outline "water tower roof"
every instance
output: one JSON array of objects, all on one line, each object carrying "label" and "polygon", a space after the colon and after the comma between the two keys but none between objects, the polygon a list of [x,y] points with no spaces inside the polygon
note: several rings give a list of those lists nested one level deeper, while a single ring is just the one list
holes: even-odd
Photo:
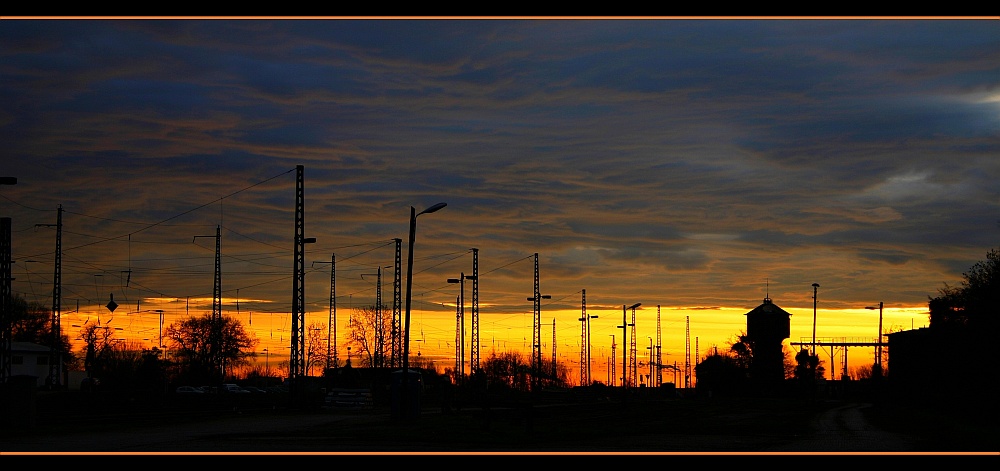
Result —
[{"label": "water tower roof", "polygon": [[765,297],[762,304],[745,314],[748,316],[766,315],[770,316],[781,315],[789,316],[792,315],[775,304],[774,304],[770,298]]}]

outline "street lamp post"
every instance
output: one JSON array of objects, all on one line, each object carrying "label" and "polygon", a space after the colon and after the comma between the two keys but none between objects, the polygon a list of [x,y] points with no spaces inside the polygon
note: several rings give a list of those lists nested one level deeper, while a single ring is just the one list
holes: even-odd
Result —
[{"label": "street lamp post", "polygon": [[649,373],[647,383],[649,386],[653,386],[651,380],[653,376],[653,341],[652,337],[647,337],[650,341],[650,346],[648,347],[649,353]]},{"label": "street lamp post", "polygon": [[265,376],[269,376],[269,352],[268,348],[264,348],[263,351],[265,354]]},{"label": "street lamp post", "polygon": [[614,386],[614,379],[616,375],[614,373],[614,365],[616,360],[615,355],[616,343],[614,334],[607,334],[612,337],[611,354],[608,363],[609,367],[609,371],[608,382],[609,386]]},{"label": "street lamp post", "polygon": [[434,205],[418,213],[415,212],[415,208],[411,206],[409,225],[408,261],[407,272],[407,280],[405,306],[405,318],[403,352],[403,376],[401,381],[400,394],[400,416],[405,418],[408,414],[405,406],[406,402],[409,372],[408,368],[411,307],[413,249],[416,226],[416,217],[422,214],[435,212],[445,207],[446,203],[442,202]]},{"label": "street lamp post", "polygon": [[623,357],[622,380],[622,385],[624,389],[627,385],[626,381],[627,375],[627,359],[628,353],[627,344],[628,346],[627,338],[628,334],[627,331],[627,327],[635,325],[627,323],[627,312],[630,308],[633,310],[642,304],[640,303],[636,303],[631,306],[627,307],[623,304],[623,324],[618,327],[623,329]]},{"label": "street lamp post", "polygon": [[[883,302],[880,301],[877,308],[879,310],[879,326],[878,335],[876,343],[876,353],[875,364],[881,368],[882,348],[881,350],[882,342],[882,332],[883,310]],[[876,307],[872,306],[866,306],[866,309],[872,310],[876,309]]]},{"label": "street lamp post", "polygon": [[591,345],[590,334],[591,336],[590,327],[590,319],[598,318],[598,315],[585,315],[577,320],[582,321],[586,332],[585,343],[583,350],[584,354],[583,354],[585,363],[583,371],[585,372],[581,380],[581,385],[588,386],[592,383],[591,372]]},{"label": "street lamp post", "polygon": [[159,320],[159,324],[158,345],[161,351],[163,347],[162,336],[162,332],[164,320],[164,310],[160,309],[153,311],[158,313]]},{"label": "street lamp post", "polygon": [[814,305],[813,326],[812,333],[812,353],[815,357],[816,353],[816,319],[817,293],[817,289],[820,285],[817,283],[813,283],[812,286],[814,289],[814,293],[813,297]]}]

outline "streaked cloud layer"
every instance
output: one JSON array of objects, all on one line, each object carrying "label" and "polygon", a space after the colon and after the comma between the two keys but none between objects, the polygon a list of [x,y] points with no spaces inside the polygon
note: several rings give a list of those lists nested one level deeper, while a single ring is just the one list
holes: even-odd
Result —
[{"label": "streaked cloud layer", "polygon": [[[308,246],[307,265],[338,256],[338,294],[359,298],[374,287],[368,273],[393,262],[392,238],[403,238],[404,271],[409,210],[447,201],[447,209],[419,218],[415,259],[414,308],[451,310],[457,289],[444,281],[472,268],[468,248],[479,248],[481,315],[531,312],[533,253],[539,253],[541,290],[555,300],[546,309],[579,309],[581,288],[592,304],[753,308],[767,294],[784,308],[812,308],[812,283],[820,282],[823,308],[856,308],[884,300],[886,305],[919,306],[995,247],[1000,233],[1000,24],[993,20],[0,20],[0,138],[4,144],[3,175],[18,177],[18,185],[0,188],[2,215],[12,217],[14,260],[37,259],[39,265],[16,263],[14,292],[41,295],[52,272],[53,229],[56,206],[65,208],[63,294],[67,299],[102,300],[110,289],[124,291],[131,302],[144,297],[211,297],[214,243],[200,237],[222,226],[224,297],[250,300],[240,308],[283,313],[290,309],[295,165],[305,167],[305,232],[318,242]],[[329,278],[309,274],[309,309],[325,311]],[[329,265],[311,265],[309,270],[329,273]],[[383,281],[391,303],[391,274]]]}]

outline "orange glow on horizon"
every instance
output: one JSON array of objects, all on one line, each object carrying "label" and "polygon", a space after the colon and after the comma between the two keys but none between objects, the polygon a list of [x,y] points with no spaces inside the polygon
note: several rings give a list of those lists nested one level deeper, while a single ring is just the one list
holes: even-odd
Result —
[{"label": "orange glow on horizon", "polygon": [[[746,307],[660,307],[660,356],[663,364],[683,368],[686,358],[686,329],[690,329],[690,366],[715,349],[724,350],[746,327]],[[62,313],[61,325],[73,344],[73,352],[79,352],[84,345],[78,334],[86,322],[100,321],[116,329],[113,336],[151,348],[158,345],[161,313],[163,320],[162,330],[188,317],[209,314],[212,308],[178,308],[174,299],[143,299],[140,312],[117,309],[113,314],[103,306]],[[446,310],[411,310],[410,353],[435,362],[438,371],[455,366],[456,312]],[[541,313],[541,356],[548,362],[552,355],[553,323],[555,328],[557,361],[567,370],[570,385],[579,384],[581,347],[585,342],[578,309],[546,311],[543,306]],[[515,314],[483,312],[481,303],[479,320],[480,362],[488,358],[491,352],[518,352],[530,359],[534,314],[529,310]],[[259,339],[257,363],[264,364],[264,349],[268,349],[267,360],[272,368],[287,360],[291,342],[291,313],[236,311],[235,304],[224,304],[223,314],[237,319]],[[591,380],[607,382],[612,341],[614,335],[616,374],[621,375],[623,349],[621,309],[587,307],[587,316],[598,316],[590,322]],[[854,309],[817,309],[817,342],[874,342],[878,331],[878,312],[861,307]],[[648,374],[649,347],[657,340],[657,307],[644,305],[636,310],[635,347],[640,375]],[[885,306],[882,315],[883,333],[927,326],[927,306]],[[789,351],[797,351],[790,343],[808,343],[812,338],[813,308],[784,308],[791,316],[791,337],[784,342]],[[818,347],[827,378],[842,376],[844,348]],[[348,356],[346,341],[352,309],[339,309],[337,315],[338,358],[344,363]],[[848,347],[848,374],[853,375],[854,369],[874,363],[874,347]],[[317,323],[326,334],[329,310],[306,312],[306,327]],[[465,360],[467,373],[471,344],[471,310],[466,306]],[[673,371],[664,368],[661,382],[673,382]],[[631,322],[631,310],[626,318]]]}]

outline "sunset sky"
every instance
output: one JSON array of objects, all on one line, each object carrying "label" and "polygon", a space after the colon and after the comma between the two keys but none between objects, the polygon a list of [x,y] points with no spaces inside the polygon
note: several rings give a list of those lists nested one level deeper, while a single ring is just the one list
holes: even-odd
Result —
[{"label": "sunset sky", "polygon": [[[119,337],[156,344],[159,309],[167,324],[211,311],[216,226],[221,226],[223,311],[250,326],[275,363],[288,354],[291,320],[296,165],[304,166],[304,234],[318,241],[306,245],[307,321],[326,324],[329,313],[331,257],[335,255],[338,332],[344,337],[352,307],[374,304],[378,267],[382,268],[383,302],[391,306],[395,238],[401,238],[404,286],[410,209],[446,202],[447,208],[418,218],[414,252],[411,349],[453,366],[458,285],[446,281],[472,272],[472,248],[478,248],[481,358],[491,349],[531,351],[534,254],[538,252],[541,305],[543,357],[551,357],[553,322],[559,358],[579,370],[582,289],[591,321],[595,379],[603,381],[613,334],[622,358],[622,306],[637,303],[637,349],[645,359],[659,309],[663,362],[683,364],[688,328],[692,353],[722,346],[747,325],[745,315],[767,296],[791,314],[792,342],[809,341],[813,327],[813,283],[817,283],[817,338],[875,340],[879,313],[864,308],[884,301],[883,331],[926,326],[928,297],[962,282],[962,274],[999,244],[1000,226],[1000,24],[996,16],[973,19],[40,19],[2,17],[0,24],[0,138],[4,148],[0,176],[18,178],[15,186],[0,186],[0,216],[12,218],[12,291],[30,300],[51,306],[57,210],[62,205],[62,326],[72,338],[87,321],[110,322]],[[872,349],[850,349],[851,365],[872,364]],[[112,296],[120,306],[113,314],[103,307]]]}]

